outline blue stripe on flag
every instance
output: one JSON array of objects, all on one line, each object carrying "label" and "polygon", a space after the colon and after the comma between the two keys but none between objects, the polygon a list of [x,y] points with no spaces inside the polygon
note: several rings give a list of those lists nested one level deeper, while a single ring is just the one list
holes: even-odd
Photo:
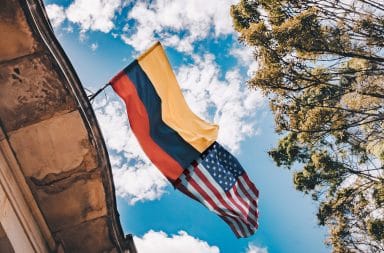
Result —
[{"label": "blue stripe on flag", "polygon": [[146,109],[149,118],[150,128],[150,135],[155,142],[166,152],[178,162],[184,169],[189,167],[192,161],[196,160],[201,154],[182,138],[178,133],[163,122],[161,108],[161,100],[149,79],[136,60],[130,64],[124,71],[135,86],[138,94]]}]

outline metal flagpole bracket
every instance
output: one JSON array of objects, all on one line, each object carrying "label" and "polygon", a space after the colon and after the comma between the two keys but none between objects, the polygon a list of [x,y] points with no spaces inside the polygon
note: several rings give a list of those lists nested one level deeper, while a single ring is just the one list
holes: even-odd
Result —
[{"label": "metal flagpole bracket", "polygon": [[89,101],[91,101],[98,95],[106,88],[111,84],[109,83],[106,84],[101,88],[93,94],[89,96],[88,95]]}]

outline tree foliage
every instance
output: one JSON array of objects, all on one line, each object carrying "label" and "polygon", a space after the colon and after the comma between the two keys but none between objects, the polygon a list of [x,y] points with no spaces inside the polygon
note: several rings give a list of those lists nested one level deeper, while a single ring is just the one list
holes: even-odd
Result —
[{"label": "tree foliage", "polygon": [[302,168],[294,172],[293,181],[298,190],[311,195],[313,199],[319,201],[318,220],[320,225],[329,226],[329,236],[326,242],[333,246],[333,252],[384,252],[384,82],[384,7],[379,1],[367,0],[323,0],[319,1],[305,0],[242,0],[230,8],[235,29],[240,33],[240,41],[254,48],[254,54],[260,66],[249,82],[249,87],[261,89],[270,99],[270,105],[275,117],[276,131],[283,135],[277,146],[268,153],[279,166],[291,167],[299,163]]}]

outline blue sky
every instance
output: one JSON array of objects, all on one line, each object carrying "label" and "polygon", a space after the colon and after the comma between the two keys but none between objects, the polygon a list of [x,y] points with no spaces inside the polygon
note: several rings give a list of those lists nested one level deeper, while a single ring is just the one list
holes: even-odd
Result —
[{"label": "blue sky", "polygon": [[124,231],[134,235],[138,250],[143,253],[160,252],[226,253],[331,252],[323,243],[326,236],[325,229],[318,227],[316,221],[316,204],[293,187],[291,172],[281,168],[277,168],[267,154],[268,150],[276,145],[279,136],[274,133],[273,117],[269,109],[267,100],[260,92],[246,89],[246,81],[257,68],[257,62],[252,59],[252,51],[237,42],[237,36],[232,29],[229,8],[233,0],[160,0],[146,1],[98,0],[52,1],[45,1],[56,34],[86,88],[95,91],[155,41],[160,40],[165,47],[187,101],[194,112],[205,119],[220,124],[219,141],[236,155],[260,191],[259,207],[260,215],[260,227],[254,236],[246,239],[237,239],[226,224],[203,206],[174,190],[143,154],[130,130],[123,104],[110,88],[100,95],[93,104],[109,150],[118,199],[118,206]]}]

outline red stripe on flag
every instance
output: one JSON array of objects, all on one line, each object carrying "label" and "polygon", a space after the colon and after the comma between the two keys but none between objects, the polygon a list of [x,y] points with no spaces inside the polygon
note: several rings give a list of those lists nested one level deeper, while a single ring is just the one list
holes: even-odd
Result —
[{"label": "red stripe on flag", "polygon": [[[246,216],[245,216],[250,223],[254,226],[257,226],[257,220],[256,220],[252,217],[251,217],[249,213],[252,213],[253,206],[247,203],[239,193],[237,189],[236,183],[233,187],[233,191],[235,194],[238,200],[247,208],[248,212]],[[252,199],[249,199],[249,201],[252,201]],[[238,183],[240,183],[239,181]],[[257,218],[256,216],[255,218]]]},{"label": "red stripe on flag", "polygon": [[192,193],[183,185],[181,181],[177,181],[175,184],[175,187],[182,192],[191,198],[201,203],[197,197]]},{"label": "red stripe on flag", "polygon": [[243,222],[243,223],[247,228],[250,235],[253,234],[253,230],[252,229],[247,221],[247,214],[243,208],[233,199],[232,195],[228,192],[225,193],[227,197],[232,203],[232,204],[236,206],[236,207],[240,212],[239,217]]},{"label": "red stripe on flag", "polygon": [[228,220],[226,216],[219,215],[219,217],[223,219],[230,227],[231,229],[235,234],[237,238],[240,238],[241,236],[237,230],[234,226],[234,224]]},{"label": "red stripe on flag", "polygon": [[[226,216],[226,214],[220,209],[206,192],[201,188],[199,184],[197,184],[192,177],[188,176],[187,179],[188,181],[197,191],[211,206],[223,216]],[[242,235],[247,235],[240,224],[238,224],[241,231],[234,230],[234,232],[238,232],[237,233],[241,232]],[[234,220],[237,222],[239,221]],[[239,236],[241,236],[240,233]]]},{"label": "red stripe on flag", "polygon": [[[196,175],[200,178],[205,185],[210,189],[216,198],[224,207],[239,219],[241,220],[239,222],[236,218],[236,221],[240,228],[244,227],[240,224],[240,223],[244,224],[247,228],[249,234],[253,234],[251,229],[241,216],[242,216],[241,212],[237,211],[225,202],[226,201],[222,198],[224,197],[218,190],[208,179],[201,170],[202,170],[198,165],[194,167]],[[226,198],[230,200],[227,195],[227,197]],[[239,207],[235,205],[237,209]]]},{"label": "red stripe on flag", "polygon": [[126,75],[119,73],[117,78],[112,79],[112,86],[115,91],[125,102],[130,125],[144,151],[149,158],[167,178],[173,181],[177,179],[183,172],[183,168],[169,155],[161,148],[156,143],[150,136],[150,128],[148,115],[144,105],[140,99],[136,89],[134,85]]},{"label": "red stripe on flag", "polygon": [[[253,199],[245,188],[241,180],[238,180],[238,185],[241,191],[245,194],[247,198],[251,201],[250,208],[253,212],[257,214],[257,204],[256,200]],[[259,215],[254,216],[257,218],[258,216]]]},{"label": "red stripe on flag", "polygon": [[232,189],[233,189],[233,191],[237,197],[237,199],[241,202],[243,206],[245,206],[246,209],[249,209],[250,207],[250,205],[242,198],[244,197],[241,197],[237,189],[237,184],[235,184]]},{"label": "red stripe on flag", "polygon": [[259,198],[259,192],[256,188],[254,184],[252,183],[247,174],[248,173],[243,173],[242,175],[245,180],[245,181],[250,189],[251,189],[257,198]]},{"label": "red stripe on flag", "polygon": [[[241,176],[248,187],[247,188],[256,196],[257,200],[259,196],[259,193],[255,186],[254,185],[250,180],[247,174],[245,173],[244,172],[242,176]],[[257,209],[253,211],[255,212],[254,213],[257,218],[259,215],[258,211]],[[254,205],[257,207],[257,202],[258,201],[254,200]],[[246,192],[249,194],[247,189],[245,189],[245,193]],[[257,227],[258,229],[258,226]]]},{"label": "red stripe on flag", "polygon": [[226,197],[227,195],[227,199],[229,199],[234,206],[238,209],[240,213],[238,214],[240,214],[239,217],[243,216],[246,217],[246,215],[247,215],[245,210],[234,200],[232,196],[229,192],[225,192]]},{"label": "red stripe on flag", "polygon": [[247,198],[248,198],[253,201],[252,202],[257,208],[257,201],[253,198],[255,197],[252,197],[247,189],[249,188],[248,185],[246,185],[243,184],[243,181],[244,180],[244,182],[246,184],[245,179],[243,179],[243,180],[240,180],[239,181],[239,186],[243,193],[246,194]]},{"label": "red stripe on flag", "polygon": [[228,205],[223,199],[223,195],[219,193],[219,192],[206,177],[198,166],[195,166],[195,172],[198,177],[204,182],[207,187],[211,190],[214,195],[222,205],[228,209],[233,215],[238,216],[238,213],[233,210],[233,208]]},{"label": "red stripe on flag", "polygon": [[[176,185],[175,185],[177,188],[188,196],[189,196],[193,199],[194,199],[204,205],[204,203],[200,201],[198,197],[196,196],[186,188],[180,179],[177,179],[181,181]],[[237,230],[238,229],[235,229],[234,225],[226,216],[218,215],[221,218],[230,226],[232,230],[238,238],[241,237],[241,236]],[[189,175],[189,171],[188,170],[184,170],[188,173],[182,173],[185,175]],[[188,179],[186,178],[187,183],[188,183]]]}]

